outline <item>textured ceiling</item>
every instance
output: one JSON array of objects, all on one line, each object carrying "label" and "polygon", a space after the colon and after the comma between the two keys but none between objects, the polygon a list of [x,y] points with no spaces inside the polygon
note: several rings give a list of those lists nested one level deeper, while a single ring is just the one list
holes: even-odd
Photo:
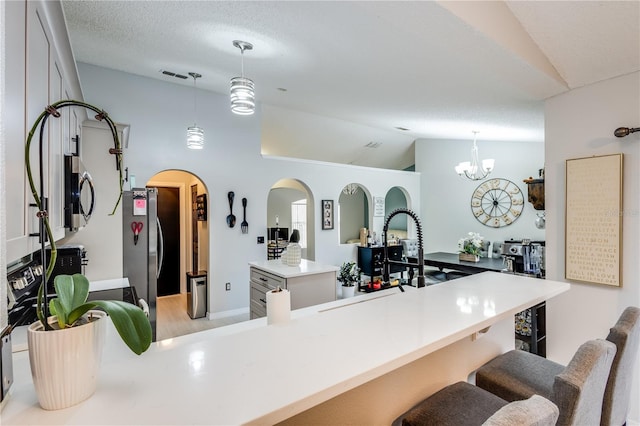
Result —
[{"label": "textured ceiling", "polygon": [[[478,140],[544,141],[543,100],[569,89],[640,70],[640,1],[576,2],[519,1],[423,2],[201,1],[63,1],[64,9],[76,60],[180,84],[192,85],[192,80],[179,81],[159,74],[161,68],[181,73],[201,72],[198,88],[226,94],[230,78],[239,74],[240,62],[239,51],[231,44],[236,38],[254,43],[254,50],[245,53],[245,75],[255,80],[258,100],[263,106],[262,153],[389,168],[403,168],[413,163],[413,141],[419,138],[472,139],[472,130],[479,130]],[[364,148],[368,142],[380,142],[380,148]]]}]

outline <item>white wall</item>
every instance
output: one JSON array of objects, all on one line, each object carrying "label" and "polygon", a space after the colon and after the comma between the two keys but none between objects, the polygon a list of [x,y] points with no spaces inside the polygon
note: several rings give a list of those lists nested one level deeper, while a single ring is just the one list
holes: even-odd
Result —
[{"label": "white wall", "polygon": [[[420,209],[419,177],[417,173],[269,157],[263,158],[260,152],[261,130],[260,109],[252,116],[236,116],[230,113],[228,96],[202,91],[198,92],[198,125],[205,129],[206,147],[200,151],[189,151],[185,145],[185,128],[193,124],[193,88],[141,77],[85,64],[78,64],[85,100],[105,109],[115,121],[131,124],[129,147],[125,152],[125,165],[136,178],[136,185],[142,186],[154,175],[163,170],[173,169],[189,171],[201,179],[209,194],[209,229],[211,234],[209,268],[209,309],[214,313],[247,308],[249,299],[249,278],[247,261],[266,258],[266,245],[256,244],[256,237],[266,233],[266,214],[269,189],[282,178],[294,178],[303,182],[310,188],[316,205],[309,208],[320,209],[320,199],[337,199],[343,186],[355,180],[365,185],[374,196],[384,196],[391,187],[399,186],[407,190],[414,208]],[[356,249],[353,245],[341,246],[338,240],[338,227],[330,231],[322,231],[319,223],[315,223],[315,258],[317,262],[339,266],[344,260],[356,258]],[[248,198],[247,220],[249,224],[249,234],[241,234],[240,227],[229,228],[224,221],[228,213],[227,191],[234,191],[237,198]],[[225,282],[232,282],[232,290],[227,292],[224,288]],[[374,226],[382,229],[383,219],[374,221]],[[121,245],[111,244],[112,250],[120,250]],[[89,149],[90,142],[86,141],[85,150]]]},{"label": "white wall", "polygon": [[[7,303],[6,264],[6,206],[3,201],[0,205],[0,306],[0,331],[8,324]],[[6,200],[5,181],[5,140],[4,121],[5,97],[0,95],[0,169],[4,171],[0,175],[0,200]],[[0,39],[0,93],[5,93],[5,30],[5,4],[1,1],[0,8]]]},{"label": "white wall", "polygon": [[[565,160],[598,155],[624,153],[623,176],[623,193],[622,284],[621,288],[573,282],[571,290],[548,302],[547,312],[548,357],[566,364],[580,344],[589,339],[604,338],[624,308],[629,305],[640,306],[640,265],[638,261],[640,226],[640,134],[636,133],[624,138],[613,137],[613,131],[618,127],[638,127],[640,123],[640,73],[636,72],[628,75],[580,88],[547,100],[545,107],[545,138],[547,233],[547,275],[550,279],[564,280],[564,260]],[[640,424],[639,400],[640,366],[636,366],[633,382],[632,406],[629,419]]]},{"label": "white wall", "polygon": [[471,197],[475,189],[485,181],[472,181],[455,173],[454,168],[460,161],[470,161],[471,140],[430,140],[422,139],[416,141],[416,171],[421,172],[421,195],[422,205],[421,216],[423,220],[425,253],[438,251],[457,252],[457,240],[470,232],[477,232],[491,242],[512,239],[529,238],[533,240],[545,240],[545,232],[535,227],[536,211],[527,200],[527,187],[523,180],[531,176],[537,177],[538,171],[544,164],[544,144],[535,142],[501,142],[478,140],[480,159],[495,158],[495,169],[488,178],[503,178],[514,182],[523,193],[525,204],[521,216],[509,226],[498,228],[489,227],[476,220],[470,207]]}]

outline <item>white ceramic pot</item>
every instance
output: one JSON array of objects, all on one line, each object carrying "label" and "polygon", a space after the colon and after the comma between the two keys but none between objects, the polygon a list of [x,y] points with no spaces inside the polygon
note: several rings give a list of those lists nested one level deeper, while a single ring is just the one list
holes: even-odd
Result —
[{"label": "white ceramic pot", "polygon": [[[62,330],[43,331],[42,325],[39,321],[30,325],[28,329],[28,342],[30,365],[34,384],[40,405],[47,410],[55,410],[65,408],[79,403],[90,397],[95,392],[106,332],[106,312],[92,310],[87,313],[86,318],[90,315],[95,319],[86,324]],[[55,323],[55,317],[50,317],[49,324]]]},{"label": "white ceramic pot", "polygon": [[345,298],[353,297],[355,294],[356,285],[352,286],[342,286],[342,297]]}]

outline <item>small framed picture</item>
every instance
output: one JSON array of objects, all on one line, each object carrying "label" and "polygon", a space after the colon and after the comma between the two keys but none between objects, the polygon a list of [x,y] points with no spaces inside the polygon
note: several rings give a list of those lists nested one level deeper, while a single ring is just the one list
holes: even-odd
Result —
[{"label": "small framed picture", "polygon": [[329,230],[334,229],[334,217],[333,200],[322,200],[321,203],[322,230]]}]

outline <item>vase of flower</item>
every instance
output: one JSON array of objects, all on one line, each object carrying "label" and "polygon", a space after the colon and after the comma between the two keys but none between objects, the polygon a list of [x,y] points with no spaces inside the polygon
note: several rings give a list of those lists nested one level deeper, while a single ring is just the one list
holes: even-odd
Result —
[{"label": "vase of flower", "polygon": [[459,257],[459,261],[475,262],[479,262],[480,258],[480,251],[482,247],[483,243],[483,237],[478,234],[479,233],[469,232],[466,237],[459,239],[458,243]]}]

